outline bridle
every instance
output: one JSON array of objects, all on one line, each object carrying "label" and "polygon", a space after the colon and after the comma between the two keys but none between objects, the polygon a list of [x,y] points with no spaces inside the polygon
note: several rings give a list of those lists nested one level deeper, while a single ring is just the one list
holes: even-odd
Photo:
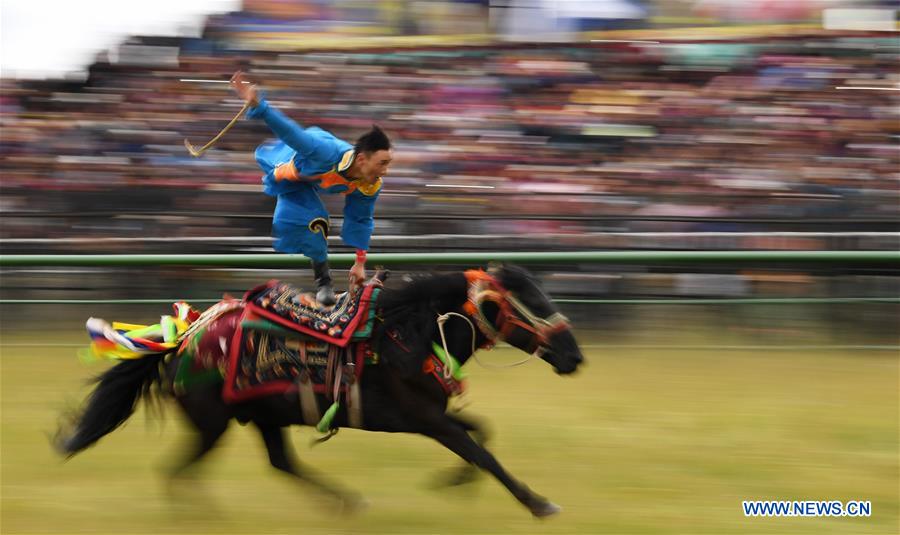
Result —
[{"label": "bridle", "polygon": [[[504,287],[490,274],[481,270],[470,270],[465,273],[468,283],[468,298],[463,307],[466,313],[474,319],[480,330],[491,346],[499,339],[509,342],[511,340],[520,341],[524,339],[525,343],[519,346],[528,353],[533,353],[543,346],[548,345],[551,337],[556,334],[570,329],[570,323],[564,315],[558,312],[544,318],[536,314]],[[488,301],[494,303],[499,310],[493,321],[487,318],[483,309],[483,304]]]},{"label": "bridle", "polygon": [[[472,354],[476,356],[475,337],[475,329],[472,325],[472,319],[486,340],[479,348],[490,348],[500,339],[524,350],[529,356],[521,361],[505,366],[487,366],[475,356],[476,361],[484,367],[509,367],[523,364],[533,357],[538,356],[549,343],[553,335],[570,329],[570,323],[564,315],[557,312],[546,318],[540,317],[514,296],[492,275],[482,270],[469,270],[464,273],[468,282],[467,299],[463,306],[464,315],[453,312],[439,315],[437,321],[445,352],[447,352],[446,338],[444,332],[444,324],[451,315],[461,316],[469,323],[472,330]],[[483,308],[484,302],[493,302],[499,310],[492,322],[485,314]]]},{"label": "bridle", "polygon": [[[444,328],[446,321],[452,316],[458,316],[468,323],[472,332],[472,340],[471,354],[482,367],[491,368],[507,368],[523,364],[535,356],[539,357],[553,335],[570,329],[571,325],[564,315],[557,312],[546,318],[541,318],[515,297],[492,275],[482,270],[469,270],[464,273],[468,283],[467,300],[462,307],[465,314],[450,312],[438,315],[437,322],[445,355],[449,355]],[[515,346],[522,348],[528,353],[528,357],[508,365],[494,365],[482,362],[477,355],[476,349],[488,349],[494,346],[499,339],[515,345],[509,341],[519,341],[520,336],[527,340],[524,344]],[[482,307],[485,300],[497,304],[498,312],[493,323],[486,316]],[[487,341],[476,348],[475,324]],[[450,366],[446,366],[444,372],[445,378],[449,378],[452,370]]]}]

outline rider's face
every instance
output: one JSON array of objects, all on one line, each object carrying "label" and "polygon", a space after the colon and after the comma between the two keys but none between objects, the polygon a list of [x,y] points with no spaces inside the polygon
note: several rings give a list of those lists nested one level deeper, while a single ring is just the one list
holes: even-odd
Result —
[{"label": "rider's face", "polygon": [[384,176],[387,172],[393,156],[392,150],[381,150],[371,153],[359,153],[356,158],[357,169],[356,177],[365,180],[373,180],[380,176]]}]

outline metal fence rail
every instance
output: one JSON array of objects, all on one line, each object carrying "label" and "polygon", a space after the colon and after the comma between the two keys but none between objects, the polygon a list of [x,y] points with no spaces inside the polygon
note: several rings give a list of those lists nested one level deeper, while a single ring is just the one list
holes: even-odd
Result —
[{"label": "metal fence rail", "polygon": [[[476,252],[454,253],[376,253],[369,256],[369,266],[408,264],[430,265],[451,264],[482,265],[492,261],[503,261],[527,264],[572,263],[623,264],[660,264],[679,263],[702,264],[733,263],[771,263],[776,262],[814,264],[872,264],[900,266],[900,251],[578,251],[574,252]],[[186,266],[209,267],[247,267],[268,268],[305,266],[310,261],[301,255],[266,254],[122,254],[118,255],[0,255],[0,267],[31,266],[86,266],[99,267],[122,266]],[[328,257],[333,265],[351,265],[355,260],[355,254],[333,254]]]},{"label": "metal fence rail", "polygon": [[[553,299],[556,304],[593,304],[640,305],[737,305],[770,304],[789,305],[818,304],[870,304],[874,303],[891,304],[900,304],[900,297],[866,297],[822,298],[809,297],[811,298],[693,298],[647,299],[638,298],[628,299]],[[0,304],[4,305],[15,304],[60,304],[64,305],[105,304],[127,304],[170,304],[177,301],[185,301],[192,304],[213,304],[219,302],[222,298],[199,298],[141,299],[0,299]]]}]

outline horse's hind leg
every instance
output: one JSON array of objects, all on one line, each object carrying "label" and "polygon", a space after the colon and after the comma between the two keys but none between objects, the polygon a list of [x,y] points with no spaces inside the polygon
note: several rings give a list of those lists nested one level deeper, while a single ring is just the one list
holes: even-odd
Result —
[{"label": "horse's hind leg", "polygon": [[195,466],[206,454],[210,452],[227,429],[227,423],[223,425],[218,423],[214,426],[206,425],[198,431],[198,435],[195,444],[169,471],[169,477],[173,480],[188,474],[189,470]]},{"label": "horse's hind leg", "polygon": [[205,390],[197,390],[177,399],[179,403],[194,426],[196,433],[196,441],[169,470],[169,476],[171,480],[187,475],[189,470],[193,467],[212,450],[226,430],[231,419],[231,413],[218,394],[214,392],[210,395],[202,395]]},{"label": "horse's hind leg", "polygon": [[363,499],[356,493],[342,489],[335,484],[327,482],[320,476],[314,473],[308,468],[302,467],[301,463],[294,457],[292,450],[286,442],[283,429],[277,426],[257,423],[266,447],[271,465],[278,470],[293,477],[298,481],[312,486],[324,492],[339,502],[342,508],[350,512],[357,510],[364,505]]},{"label": "horse's hind leg", "polygon": [[217,393],[203,395],[203,389],[178,398],[179,403],[192,424],[196,433],[191,442],[184,451],[179,451],[179,456],[174,465],[163,468],[166,476],[165,490],[174,507],[171,512],[176,516],[172,520],[179,523],[186,520],[206,522],[221,519],[221,512],[211,493],[202,485],[202,481],[194,478],[198,464],[214,447],[227,429],[231,416],[228,410]]}]

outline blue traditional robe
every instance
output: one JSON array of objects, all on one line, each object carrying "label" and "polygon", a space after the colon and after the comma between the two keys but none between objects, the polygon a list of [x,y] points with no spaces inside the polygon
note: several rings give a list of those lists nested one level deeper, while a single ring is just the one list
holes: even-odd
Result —
[{"label": "blue traditional robe", "polygon": [[257,106],[249,109],[248,118],[261,118],[279,138],[259,145],[255,152],[256,161],[266,174],[262,178],[265,193],[277,198],[273,219],[274,248],[279,252],[300,253],[319,263],[327,260],[328,214],[319,196],[320,192],[345,195],[344,215],[341,236],[345,244],[360,250],[367,250],[374,227],[374,206],[382,187],[381,176],[369,183],[351,178],[345,175],[356,157],[352,145],[317,127],[303,128],[261,99]]}]

